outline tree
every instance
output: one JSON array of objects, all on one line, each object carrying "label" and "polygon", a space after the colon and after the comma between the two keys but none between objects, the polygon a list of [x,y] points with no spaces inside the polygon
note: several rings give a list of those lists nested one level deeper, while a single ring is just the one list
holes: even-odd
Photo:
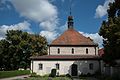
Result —
[{"label": "tree", "polygon": [[43,55],[47,54],[47,42],[46,38],[39,35],[29,34],[27,32],[23,32],[19,30],[9,30],[11,31],[7,31],[6,38],[6,39],[0,41],[0,55],[1,63],[0,61],[1,67],[0,65],[1,69],[4,68],[6,70],[15,70],[19,68],[23,68],[25,69],[30,66],[30,57],[32,56],[36,56]]},{"label": "tree", "polygon": [[108,19],[107,21],[103,21],[102,25],[99,31],[99,35],[103,36],[104,40],[103,41],[104,50],[105,54],[104,53],[103,58],[105,62],[109,62],[109,63],[113,64],[114,60],[119,59],[120,57],[120,0],[115,0],[115,2],[109,4],[108,15]]},{"label": "tree", "polygon": [[[5,68],[9,68],[9,63],[10,65],[8,58],[9,58],[9,54],[7,54],[8,50],[8,46],[11,45],[5,40],[1,40],[0,43],[0,69],[1,71],[4,67],[5,70]],[[8,63],[8,64],[7,65],[7,63]]]}]

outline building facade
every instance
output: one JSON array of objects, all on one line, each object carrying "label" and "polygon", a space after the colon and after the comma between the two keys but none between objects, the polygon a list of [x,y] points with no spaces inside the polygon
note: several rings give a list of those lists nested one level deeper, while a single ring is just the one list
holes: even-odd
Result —
[{"label": "building facade", "polygon": [[74,29],[73,24],[73,18],[72,16],[68,16],[68,29],[62,34],[59,37],[52,41],[53,42],[49,45],[48,46],[48,55],[41,56],[31,57],[31,70],[39,75],[43,75],[50,74],[52,69],[57,69],[57,74],[59,75],[63,75],[68,74],[72,76],[78,76],[82,74],[93,74],[97,71],[101,69],[100,57],[98,55],[98,45],[93,42],[93,40],[88,37],[86,37],[81,34]]}]

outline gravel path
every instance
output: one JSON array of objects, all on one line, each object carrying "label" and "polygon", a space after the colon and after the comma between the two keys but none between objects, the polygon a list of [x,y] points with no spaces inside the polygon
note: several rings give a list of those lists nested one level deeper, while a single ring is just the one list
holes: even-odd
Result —
[{"label": "gravel path", "polygon": [[24,79],[29,77],[29,75],[23,75],[21,76],[12,77],[8,78],[4,78],[0,79],[1,80],[11,80],[20,79]]}]

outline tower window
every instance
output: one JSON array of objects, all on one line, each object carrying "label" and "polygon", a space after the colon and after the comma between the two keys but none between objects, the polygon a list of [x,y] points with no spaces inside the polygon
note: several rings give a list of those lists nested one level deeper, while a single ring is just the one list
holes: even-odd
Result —
[{"label": "tower window", "polygon": [[39,63],[41,64],[38,64],[39,68],[39,70],[42,70],[43,68],[43,64]]},{"label": "tower window", "polygon": [[86,48],[86,54],[88,54],[88,48]]},{"label": "tower window", "polygon": [[74,49],[72,47],[72,54],[74,54]]},{"label": "tower window", "polygon": [[56,65],[56,69],[59,70],[59,67],[60,69],[58,62]]},{"label": "tower window", "polygon": [[60,54],[60,49],[58,47],[58,54]]},{"label": "tower window", "polygon": [[92,70],[93,70],[93,63],[90,63],[89,65],[89,69]]}]

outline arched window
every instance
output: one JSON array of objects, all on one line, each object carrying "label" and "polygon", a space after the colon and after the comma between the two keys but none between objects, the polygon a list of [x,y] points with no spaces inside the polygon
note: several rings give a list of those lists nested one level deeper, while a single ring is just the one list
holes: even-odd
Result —
[{"label": "arched window", "polygon": [[74,54],[74,49],[72,47],[72,54]]},{"label": "arched window", "polygon": [[40,70],[44,69],[43,68],[43,64],[39,63],[41,64],[38,64],[39,71]]},{"label": "arched window", "polygon": [[58,54],[60,54],[60,49],[58,47]]},{"label": "arched window", "polygon": [[86,48],[86,54],[88,54],[88,48]]}]

